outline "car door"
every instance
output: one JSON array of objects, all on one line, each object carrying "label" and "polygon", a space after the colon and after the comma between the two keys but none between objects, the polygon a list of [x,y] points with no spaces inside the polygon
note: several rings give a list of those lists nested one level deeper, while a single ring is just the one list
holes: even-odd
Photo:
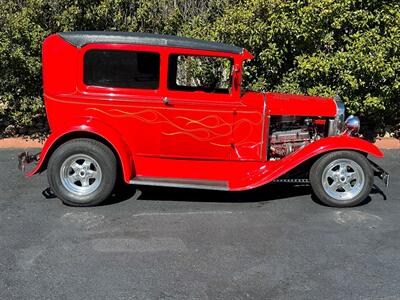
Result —
[{"label": "car door", "polygon": [[81,103],[86,102],[85,113],[106,123],[118,132],[134,154],[138,156],[151,156],[156,157],[160,155],[160,141],[159,136],[163,120],[159,113],[164,107],[162,100],[160,78],[161,53],[164,48],[139,45],[124,45],[92,44],[84,47],[81,54],[82,66],[79,90],[82,92]]},{"label": "car door", "polygon": [[232,60],[226,57],[208,56],[201,56],[185,53],[187,54],[170,54],[168,60],[168,70],[167,87],[164,99],[164,107],[161,111],[164,117],[164,121],[160,130],[161,155],[165,157],[176,158],[214,160],[229,160],[231,156],[234,113],[233,106],[233,99],[231,91],[231,70]]}]

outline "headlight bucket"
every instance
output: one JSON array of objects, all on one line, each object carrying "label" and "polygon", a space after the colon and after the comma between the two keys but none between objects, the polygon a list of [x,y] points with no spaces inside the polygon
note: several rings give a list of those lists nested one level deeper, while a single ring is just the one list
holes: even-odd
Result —
[{"label": "headlight bucket", "polygon": [[345,123],[345,127],[348,134],[349,133],[351,135],[357,134],[359,132],[360,128],[360,120],[358,117],[351,115],[346,119]]}]

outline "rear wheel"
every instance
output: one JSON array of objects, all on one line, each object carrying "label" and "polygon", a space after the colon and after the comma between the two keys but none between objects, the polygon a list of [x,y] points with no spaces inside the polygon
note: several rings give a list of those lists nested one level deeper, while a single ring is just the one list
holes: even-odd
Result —
[{"label": "rear wheel", "polygon": [[310,182],[316,196],[324,203],[330,206],[339,207],[349,207],[357,205],[366,199],[370,192],[373,184],[373,171],[367,159],[360,153],[352,151],[336,151],[324,155],[314,163],[310,171]]},{"label": "rear wheel", "polygon": [[114,188],[117,172],[117,162],[114,153],[105,145],[95,140],[82,138],[69,141],[58,147],[51,157],[48,164],[47,176],[50,186],[56,195],[66,204],[74,206],[91,206],[99,204],[109,197]]}]

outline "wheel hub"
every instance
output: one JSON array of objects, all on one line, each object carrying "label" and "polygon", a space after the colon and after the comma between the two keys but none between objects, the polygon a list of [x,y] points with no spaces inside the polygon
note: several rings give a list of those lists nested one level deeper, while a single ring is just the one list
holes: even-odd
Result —
[{"label": "wheel hub", "polygon": [[102,172],[100,166],[94,158],[84,154],[77,154],[71,156],[65,160],[61,167],[60,171],[60,175],[61,181],[64,187],[70,192],[76,194],[80,196],[84,196],[89,194],[96,190],[100,185],[102,178]]},{"label": "wheel hub", "polygon": [[348,159],[337,159],[330,163],[324,170],[322,176],[322,184],[325,191],[329,196],[337,200],[349,200],[357,196],[362,190],[364,186],[365,182],[365,176],[363,170],[359,164],[352,160]]}]

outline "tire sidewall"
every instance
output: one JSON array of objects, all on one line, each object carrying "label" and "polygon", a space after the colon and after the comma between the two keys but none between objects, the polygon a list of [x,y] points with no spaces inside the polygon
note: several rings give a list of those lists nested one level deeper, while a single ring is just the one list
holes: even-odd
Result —
[{"label": "tire sidewall", "polygon": [[[74,206],[91,206],[96,205],[104,201],[111,193],[114,187],[116,179],[116,161],[115,156],[111,150],[108,147],[101,143],[90,139],[77,139],[65,143],[58,147],[51,156],[48,165],[47,175],[51,187],[57,196],[66,204]],[[73,155],[76,154],[84,154],[89,156],[96,160],[100,167],[102,172],[101,182],[98,188],[94,191],[87,195],[76,195],[65,188],[60,177],[60,170],[63,162]]]},{"label": "tire sidewall", "polygon": [[[366,157],[357,152],[351,151],[334,151],[326,154],[319,158],[313,165],[310,171],[310,182],[314,192],[318,199],[327,205],[337,207],[350,207],[358,205],[367,198],[371,190],[373,183],[373,171]],[[364,173],[364,185],[361,191],[353,198],[346,200],[338,200],[328,195],[322,185],[322,178],[324,170],[331,162],[338,159],[348,159],[354,161],[359,165]]]}]

